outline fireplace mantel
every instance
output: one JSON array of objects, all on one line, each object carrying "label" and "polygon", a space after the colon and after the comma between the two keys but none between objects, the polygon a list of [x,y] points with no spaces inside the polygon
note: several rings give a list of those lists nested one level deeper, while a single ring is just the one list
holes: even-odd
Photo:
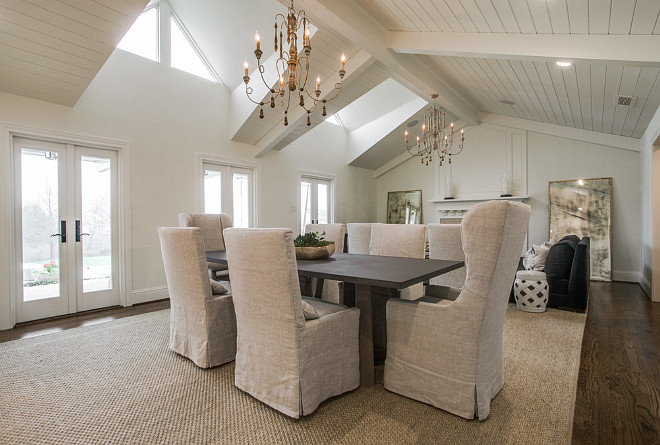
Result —
[{"label": "fireplace mantel", "polygon": [[473,198],[439,199],[431,200],[439,214],[439,219],[451,219],[462,218],[469,209],[482,202],[493,200],[508,200],[522,202],[528,199],[530,196],[513,196],[509,197],[495,197]]}]

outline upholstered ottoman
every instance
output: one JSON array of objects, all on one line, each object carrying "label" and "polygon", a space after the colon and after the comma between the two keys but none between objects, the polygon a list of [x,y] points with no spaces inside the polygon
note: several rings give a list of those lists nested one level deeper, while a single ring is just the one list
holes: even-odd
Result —
[{"label": "upholstered ottoman", "polygon": [[516,273],[516,278],[514,284],[514,294],[517,308],[522,311],[533,312],[545,312],[548,300],[549,292],[548,284],[545,272],[530,270],[521,270]]}]

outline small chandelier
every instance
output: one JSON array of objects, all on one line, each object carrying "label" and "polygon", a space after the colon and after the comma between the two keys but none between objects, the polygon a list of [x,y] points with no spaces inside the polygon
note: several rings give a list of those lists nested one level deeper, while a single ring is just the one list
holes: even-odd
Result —
[{"label": "small chandelier", "polygon": [[[334,85],[335,93],[331,98],[320,99],[320,75],[316,79],[316,89],[312,92],[308,92],[309,59],[311,51],[310,23],[304,10],[297,12],[294,8],[292,0],[286,17],[282,14],[277,14],[275,18],[275,33],[274,46],[276,53],[279,49],[279,56],[276,63],[276,67],[279,84],[277,89],[271,87],[264,78],[265,69],[261,62],[260,35],[255,34],[256,46],[255,54],[259,72],[264,83],[270,92],[270,108],[275,108],[277,101],[284,115],[284,126],[288,125],[288,113],[292,102],[297,102],[307,113],[307,126],[311,125],[310,114],[314,112],[319,104],[323,104],[322,109],[322,117],[327,115],[325,104],[337,97],[342,88],[342,84],[345,73],[345,55],[341,54],[341,67],[338,72],[340,81]],[[246,86],[246,93],[250,101],[260,106],[259,118],[263,119],[264,115],[263,111],[264,101],[255,101],[251,96],[253,90],[249,85],[248,65],[247,60],[244,65],[245,73],[243,80]],[[298,53],[298,33],[302,29],[303,43],[303,53]],[[284,47],[284,32],[286,28],[286,43],[290,46],[287,52]],[[278,22],[279,24],[279,42],[278,39]]]},{"label": "small chandelier", "polygon": [[464,128],[460,132],[460,144],[458,144],[457,151],[453,151],[454,124],[452,121],[449,128],[446,127],[446,116],[443,110],[436,107],[435,100],[438,96],[437,94],[432,94],[433,104],[425,110],[424,122],[422,125],[422,136],[417,136],[415,144],[409,146],[408,135],[408,130],[405,131],[405,141],[408,152],[413,156],[420,157],[422,164],[428,165],[432,160],[433,153],[436,152],[439,159],[439,165],[442,166],[445,159],[451,165],[451,157],[457,155],[462,151],[464,142]]}]

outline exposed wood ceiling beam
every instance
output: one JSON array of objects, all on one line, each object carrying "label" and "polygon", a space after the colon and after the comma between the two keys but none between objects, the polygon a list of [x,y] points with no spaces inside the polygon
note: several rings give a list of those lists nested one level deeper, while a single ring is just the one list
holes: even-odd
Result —
[{"label": "exposed wood ceiling beam", "polygon": [[297,0],[296,5],[307,12],[312,19],[321,21],[344,35],[351,41],[365,50],[377,59],[390,73],[394,78],[419,95],[427,99],[433,92],[438,94],[438,103],[455,115],[459,116],[469,123],[478,124],[478,111],[472,104],[450,86],[417,57],[412,55],[398,54],[390,50],[387,45],[387,30],[377,21],[352,0]]},{"label": "exposed wood ceiling beam", "polygon": [[387,35],[387,46],[397,53],[507,59],[552,59],[598,61],[613,63],[630,63],[660,66],[660,35],[588,35],[566,34],[533,34],[410,32],[389,31]]},{"label": "exposed wood ceiling beam", "polygon": [[[307,114],[302,107],[297,106],[297,103],[292,99],[294,106],[288,115],[289,126],[278,124],[259,140],[255,146],[255,157],[261,157],[271,150],[299,125],[305,125]],[[371,65],[375,62],[374,58],[363,49],[350,59],[346,61],[343,85],[347,85]],[[335,73],[332,77],[326,80],[321,86],[322,93],[320,99],[334,95],[336,91],[334,87],[340,80],[338,73]],[[319,109],[315,114],[314,119],[322,119]],[[318,104],[320,108],[324,105]]]}]

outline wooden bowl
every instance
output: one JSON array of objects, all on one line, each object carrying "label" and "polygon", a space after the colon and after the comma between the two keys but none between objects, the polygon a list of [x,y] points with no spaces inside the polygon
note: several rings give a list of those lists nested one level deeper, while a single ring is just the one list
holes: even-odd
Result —
[{"label": "wooden bowl", "polygon": [[335,244],[333,243],[326,246],[318,247],[295,247],[296,259],[301,260],[312,260],[325,259],[331,256],[335,251]]}]

